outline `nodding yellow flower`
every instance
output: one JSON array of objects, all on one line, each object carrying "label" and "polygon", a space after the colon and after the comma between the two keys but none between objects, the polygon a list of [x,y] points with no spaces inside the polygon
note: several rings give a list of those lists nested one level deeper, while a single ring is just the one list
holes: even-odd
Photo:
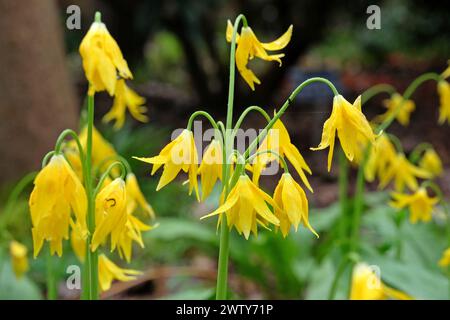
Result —
[{"label": "nodding yellow flower", "polygon": [[156,189],[158,191],[172,181],[178,174],[182,170],[189,174],[189,194],[191,194],[194,189],[196,194],[197,199],[199,199],[197,178],[198,168],[198,158],[197,151],[192,131],[184,129],[180,135],[162,149],[159,155],[149,158],[145,158],[133,157],[136,159],[148,163],[153,164],[152,175],[162,166],[164,165],[163,172]]},{"label": "nodding yellow flower", "polygon": [[141,248],[144,248],[144,245],[142,237],[142,231],[147,231],[151,230],[157,226],[150,226],[145,224],[137,218],[131,214],[127,214],[127,221],[125,227],[120,234],[117,246],[120,257],[126,259],[127,263],[131,261],[132,251],[132,245],[133,241],[137,242]]},{"label": "nodding yellow flower", "polygon": [[80,44],[79,51],[82,58],[83,66],[86,76],[90,84],[88,94],[93,95],[97,92],[105,90],[112,96],[116,93],[116,81],[118,77],[129,79],[133,77],[128,65],[121,52],[120,48],[107,29],[104,23],[95,21],[92,25]]},{"label": "nodding yellow flower", "polygon": [[427,179],[431,178],[431,174],[427,171],[418,167],[413,164],[407,159],[403,153],[398,153],[396,157],[392,159],[387,167],[386,171],[381,175],[380,179],[380,183],[379,187],[382,188],[386,187],[391,181],[393,178],[394,182],[395,189],[400,192],[404,190],[405,185],[411,190],[417,190],[418,186],[417,178]]},{"label": "nodding yellow flower", "polygon": [[447,267],[450,266],[450,247],[444,251],[444,252],[440,260],[439,261],[439,266],[443,267]]},{"label": "nodding yellow flower", "polygon": [[212,191],[217,180],[222,180],[222,169],[223,157],[221,144],[218,140],[214,139],[207,148],[204,153],[198,172],[201,178],[202,196],[202,200],[206,199]]},{"label": "nodding yellow flower", "polygon": [[441,160],[439,156],[434,149],[427,149],[419,162],[419,167],[427,171],[431,174],[432,177],[436,177],[441,175],[443,171],[442,161]]},{"label": "nodding yellow flower", "polygon": [[127,212],[130,214],[134,213],[136,209],[146,214],[152,218],[155,218],[155,214],[153,209],[151,205],[147,201],[144,196],[139,186],[136,176],[132,173],[128,173],[126,177],[126,184],[125,182],[127,197]]},{"label": "nodding yellow flower", "polygon": [[382,179],[389,165],[397,156],[397,152],[394,146],[389,139],[387,135],[382,134],[378,137],[377,137],[373,146],[370,150],[366,166],[364,171],[366,180],[370,182],[374,181],[375,177],[378,177],[378,179]]},{"label": "nodding yellow flower", "polygon": [[393,200],[389,204],[396,209],[400,209],[408,207],[410,212],[410,222],[414,224],[420,221],[427,222],[431,221],[433,208],[439,201],[437,197],[429,197],[425,188],[419,188],[415,193],[411,194],[404,194],[396,192],[391,193]]},{"label": "nodding yellow flower", "polygon": [[448,124],[450,124],[450,84],[446,81],[439,81],[438,86],[438,91],[440,99],[439,116],[438,122],[441,124],[445,123],[447,121]]},{"label": "nodding yellow flower", "polygon": [[87,203],[85,190],[81,183],[63,155],[53,155],[49,162],[37,175],[34,182],[34,187],[29,200],[30,213],[33,227],[32,232],[34,247],[34,257],[36,257],[41,249],[44,240],[50,241],[50,250],[52,254],[57,253],[60,257],[62,254],[62,239],[68,240],[71,211],[73,211],[76,218],[85,228]]},{"label": "nodding yellow flower", "polygon": [[445,79],[450,77],[450,60],[448,60],[448,66],[445,71],[440,75]]},{"label": "nodding yellow flower", "polygon": [[137,276],[142,274],[142,272],[136,270],[128,269],[123,269],[116,265],[103,254],[99,256],[98,266],[99,280],[99,286],[102,291],[107,291],[111,286],[113,280],[124,281],[128,281],[135,280]]},{"label": "nodding yellow flower", "polygon": [[364,115],[361,111],[361,97],[359,96],[352,105],[341,95],[334,96],[332,112],[330,118],[325,121],[323,128],[322,138],[319,146],[315,148],[311,148],[311,150],[322,150],[329,147],[328,160],[328,171],[330,171],[332,162],[336,132],[344,152],[349,161],[353,161],[354,157],[360,152],[361,145],[367,145],[367,143],[374,143],[375,139],[375,135],[369,123]]},{"label": "nodding yellow flower", "polygon": [[125,115],[127,108],[132,116],[137,120],[141,122],[148,122],[148,117],[144,113],[148,110],[144,105],[146,101],[144,97],[139,96],[137,93],[127,86],[124,79],[118,79],[117,81],[116,88],[113,105],[110,111],[104,115],[102,120],[105,122],[115,121],[114,128],[117,130],[123,127],[125,119]]},{"label": "nodding yellow flower", "polygon": [[71,220],[70,223],[71,227],[71,231],[70,240],[73,251],[79,260],[83,263],[84,263],[86,254],[86,240],[88,235],[88,231],[87,228],[83,228],[82,225]]},{"label": "nodding yellow flower", "polygon": [[298,183],[297,184],[289,173],[284,173],[274,191],[273,199],[278,206],[274,209],[275,216],[280,220],[280,226],[279,226],[284,237],[286,237],[290,230],[293,225],[296,232],[300,223],[301,223],[318,237],[317,233],[310,224],[308,218],[308,201],[305,193]]},{"label": "nodding yellow flower", "polygon": [[[272,128],[268,133],[266,137],[261,144],[257,151],[258,152],[272,151],[278,153],[279,156],[287,158],[294,167],[303,182],[312,193],[313,191],[304,172],[305,171],[310,174],[312,173],[309,167],[297,148],[292,143],[288,132],[281,120],[277,120]],[[255,157],[256,158],[252,167],[253,176],[252,177],[254,183],[258,185],[259,178],[262,172],[269,162],[274,161],[278,161],[278,157],[270,153],[263,153]]]},{"label": "nodding yellow flower", "polygon": [[11,258],[12,268],[16,277],[18,279],[22,277],[29,269],[29,265],[27,257],[27,248],[22,244],[18,242],[13,240],[14,241],[11,241],[9,246],[10,254]]},{"label": "nodding yellow flower", "polygon": [[127,199],[125,183],[122,178],[116,178],[102,189],[97,195],[95,208],[96,212],[95,217],[96,225],[91,244],[91,250],[95,251],[98,247],[100,245],[106,241],[109,235],[111,239],[111,250],[115,249],[119,240],[119,237],[125,228],[127,220]]},{"label": "nodding yellow flower", "polygon": [[[211,213],[202,217],[202,219],[223,213],[226,213],[227,223],[230,229],[234,226],[240,235],[242,232],[247,240],[251,232],[257,235],[257,225],[259,224],[266,228],[266,225],[270,223],[276,226],[280,226],[280,220],[270,211],[268,204],[275,208],[278,206],[271,197],[259,188],[251,181],[247,175],[242,175],[227,197],[225,202],[221,206]],[[221,221],[220,216],[218,221]]]},{"label": "nodding yellow flower", "polygon": [[380,278],[372,268],[365,263],[358,263],[353,270],[351,286],[350,297],[351,300],[384,300],[388,299],[407,300],[412,300],[412,298],[406,294],[402,292],[389,287],[382,282]]},{"label": "nodding yellow flower", "polygon": [[[118,155],[114,148],[101,134],[95,127],[93,127],[92,136],[92,163],[94,167],[101,171],[105,171],[108,167],[118,159]],[[79,139],[83,149],[86,150],[87,144],[87,127],[84,127],[81,131],[79,135]],[[112,171],[115,176],[119,174],[118,168],[114,167]]]},{"label": "nodding yellow flower", "polygon": [[69,142],[68,146],[63,148],[63,152],[66,159],[67,160],[77,176],[80,180],[80,182],[83,182],[84,177],[83,176],[83,170],[80,156],[78,150],[75,145],[71,142]]},{"label": "nodding yellow flower", "polygon": [[397,121],[402,125],[406,127],[409,123],[411,114],[415,109],[415,104],[413,100],[405,100],[399,93],[394,93],[391,98],[383,101],[384,106],[388,109],[385,113],[376,117],[375,121],[381,122],[390,117],[396,111],[398,107],[402,104],[396,116]]},{"label": "nodding yellow flower", "polygon": [[[253,59],[255,56],[266,61],[277,61],[281,67],[281,59],[285,55],[282,53],[269,55],[266,51],[277,51],[283,49],[289,42],[291,38],[293,26],[291,25],[283,35],[274,41],[267,43],[260,42],[250,27],[243,26],[240,35],[238,33],[236,40],[237,45],[236,52],[236,66],[241,75],[253,91],[255,88],[254,84],[260,84],[260,81],[253,72],[253,71],[247,68],[248,61]],[[233,27],[229,19],[227,23],[226,38],[230,43],[232,39]]]}]

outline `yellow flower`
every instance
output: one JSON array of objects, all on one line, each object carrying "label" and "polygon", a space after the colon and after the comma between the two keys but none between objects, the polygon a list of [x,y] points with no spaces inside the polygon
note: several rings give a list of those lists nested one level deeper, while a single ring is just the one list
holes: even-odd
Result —
[{"label": "yellow flower", "polygon": [[438,122],[441,124],[445,123],[447,121],[449,125],[450,123],[450,84],[446,81],[439,81],[438,86],[438,92],[440,97],[439,118]]},{"label": "yellow flower", "polygon": [[127,79],[132,78],[132,74],[128,67],[127,63],[123,56],[119,47],[108,31],[104,23],[95,21],[92,25],[80,44],[79,51],[81,55],[85,73],[90,85],[88,94],[93,95],[97,92],[106,90],[112,97],[116,91],[116,81],[118,77]]},{"label": "yellow flower", "polygon": [[374,270],[368,265],[364,263],[358,263],[353,270],[352,278],[350,296],[350,300],[384,300],[390,298],[390,299],[405,300],[410,300],[413,298],[402,292],[389,287],[384,284]]},{"label": "yellow flower", "polygon": [[146,214],[152,218],[155,218],[155,214],[153,209],[149,203],[146,200],[138,184],[136,177],[133,173],[128,173],[126,179],[126,184],[125,182],[127,197],[127,211],[130,215],[137,209],[142,212]]},{"label": "yellow flower", "polygon": [[[118,155],[115,150],[113,146],[105,139],[95,127],[93,127],[92,136],[92,163],[94,167],[101,171],[105,171],[108,167],[110,165],[118,159]],[[81,131],[79,135],[79,139],[83,149],[86,150],[87,144],[87,127],[84,127]],[[115,176],[119,173],[118,168],[114,167],[112,171]]]},{"label": "yellow flower", "polygon": [[119,254],[121,258],[125,258],[127,262],[131,262],[132,250],[132,242],[134,241],[138,243],[141,248],[144,248],[144,245],[142,237],[142,231],[147,231],[152,230],[155,226],[150,226],[145,224],[131,214],[127,214],[127,221],[125,227],[122,231],[119,237],[118,244],[118,248]]},{"label": "yellow flower", "polygon": [[145,158],[133,157],[136,159],[144,162],[153,164],[152,175],[162,166],[164,165],[164,169],[156,189],[158,191],[172,181],[178,174],[182,170],[189,174],[189,194],[191,194],[194,189],[198,200],[199,199],[197,178],[198,164],[198,157],[193,134],[190,130],[184,129],[181,134],[161,150],[160,154],[157,156],[149,158]]},{"label": "yellow flower", "polygon": [[57,253],[60,257],[62,254],[62,239],[68,239],[71,211],[73,211],[77,220],[85,226],[87,202],[84,188],[63,155],[53,155],[49,162],[37,175],[34,182],[34,188],[30,196],[29,202],[32,224],[33,225],[32,232],[34,247],[34,257],[36,257],[41,249],[44,240],[50,241],[50,249],[52,254]]},{"label": "yellow flower", "polygon": [[72,229],[71,231],[70,240],[73,251],[79,260],[84,263],[86,254],[86,240],[88,235],[88,231],[87,228],[83,228],[82,225],[71,220],[70,223]]},{"label": "yellow flower", "polygon": [[329,119],[324,124],[321,142],[317,148],[311,148],[311,150],[322,150],[329,147],[328,162],[328,170],[330,172],[333,155],[336,131],[344,152],[349,161],[353,161],[354,157],[360,152],[361,145],[367,145],[367,143],[374,143],[375,139],[375,136],[371,127],[365,116],[361,111],[361,97],[359,96],[352,105],[340,95],[334,97],[332,113]]},{"label": "yellow flower", "polygon": [[78,150],[75,145],[71,142],[69,142],[68,146],[63,148],[63,152],[66,159],[81,182],[83,182],[83,170],[80,156]]},{"label": "yellow flower", "polygon": [[434,149],[427,149],[421,160],[419,162],[419,167],[429,172],[432,176],[433,177],[439,176],[442,174],[443,170],[441,159]]},{"label": "yellow flower", "polygon": [[382,175],[380,179],[380,188],[384,188],[394,179],[395,190],[402,192],[406,184],[410,190],[416,190],[418,186],[417,178],[427,179],[431,178],[431,174],[427,171],[416,166],[411,163],[406,158],[403,153],[399,153],[390,163],[386,170]]},{"label": "yellow flower", "polygon": [[27,257],[27,248],[22,244],[16,241],[11,241],[9,246],[12,266],[12,268],[16,277],[17,278],[21,278],[29,269],[29,265]]},{"label": "yellow flower", "polygon": [[115,249],[119,240],[119,237],[125,228],[127,220],[127,206],[125,182],[121,178],[117,178],[104,187],[97,195],[95,208],[96,208],[95,220],[96,224],[95,230],[92,238],[91,249],[93,252],[98,248],[98,246],[105,242],[109,235],[111,238],[111,250]]},{"label": "yellow flower", "polygon": [[103,120],[105,122],[109,122],[115,119],[114,129],[119,129],[123,126],[125,119],[125,113],[127,108],[133,117],[137,120],[141,122],[148,122],[148,117],[144,114],[147,109],[143,104],[145,103],[145,98],[141,97],[137,93],[127,86],[124,79],[118,79],[117,81],[116,88],[113,105],[111,109],[108,113],[104,115]]},{"label": "yellow flower", "polygon": [[383,134],[376,138],[375,142],[370,151],[366,166],[364,171],[366,180],[370,182],[374,181],[376,175],[380,180],[384,176],[390,163],[396,158],[397,152],[394,146],[389,139],[387,135]]},{"label": "yellow flower", "polygon": [[[247,68],[248,61],[253,59],[255,56],[266,61],[276,61],[281,65],[282,64],[281,59],[284,55],[283,53],[270,55],[266,51],[277,51],[283,49],[289,43],[292,33],[292,24],[283,35],[274,41],[267,43],[260,42],[250,27],[243,26],[240,35],[238,33],[236,40],[237,45],[236,52],[236,66],[241,75],[253,91],[255,89],[254,84],[260,84],[260,80],[256,76],[253,71]],[[226,34],[226,38],[229,43],[232,39],[233,27],[230,21],[228,19]]]},{"label": "yellow flower", "polygon": [[311,226],[308,219],[308,201],[302,188],[297,184],[289,173],[284,173],[275,189],[273,198],[278,207],[275,207],[274,213],[280,222],[280,230],[285,238],[288,234],[291,226],[294,226],[296,232],[300,223],[300,222],[318,237],[317,233]]},{"label": "yellow flower", "polygon": [[243,233],[245,238],[248,239],[250,232],[257,234],[257,224],[261,224],[265,227],[269,223],[279,226],[281,221],[272,213],[267,204],[269,204],[276,209],[277,206],[273,199],[267,194],[256,186],[246,175],[242,175],[234,187],[229,194],[225,202],[217,209],[211,213],[201,218],[202,219],[226,212],[227,222],[230,229],[234,226],[241,235]]},{"label": "yellow flower", "polygon": [[198,173],[201,178],[202,196],[202,200],[206,199],[213,189],[215,184],[218,179],[221,180],[222,178],[222,169],[223,157],[221,145],[218,140],[214,139],[207,148],[204,153],[201,164],[199,168]]},{"label": "yellow flower", "polygon": [[383,101],[384,106],[388,109],[385,113],[376,117],[375,120],[377,122],[381,122],[388,118],[394,114],[394,112],[397,112],[397,108],[402,104],[396,116],[397,121],[402,125],[406,127],[409,123],[411,114],[415,109],[415,105],[414,101],[410,100],[404,100],[401,94],[395,93],[390,98]]},{"label": "yellow flower", "polygon": [[444,251],[444,252],[441,259],[439,261],[439,266],[444,267],[446,267],[450,266],[450,247]]},{"label": "yellow flower", "polygon": [[445,79],[449,77],[450,77],[450,60],[448,60],[448,66],[445,71],[440,75]]},{"label": "yellow flower", "polygon": [[113,280],[124,281],[128,281],[135,280],[137,275],[141,275],[143,273],[137,270],[127,269],[123,269],[119,267],[110,260],[102,253],[99,257],[98,271],[99,273],[99,284],[101,291],[105,291],[110,289]]},{"label": "yellow flower", "polygon": [[419,221],[427,222],[431,220],[434,205],[438,203],[438,198],[434,197],[429,197],[425,188],[419,188],[415,193],[411,194],[404,194],[395,192],[391,193],[393,200],[389,204],[393,207],[397,209],[401,209],[405,207],[408,207],[410,211],[410,223],[416,223]]},{"label": "yellow flower", "polygon": [[[277,120],[271,130],[270,130],[258,149],[256,153],[270,151],[276,152],[279,156],[287,158],[292,164],[296,170],[303,182],[312,193],[313,191],[304,172],[305,171],[311,175],[311,170],[297,148],[292,143],[288,132],[281,120]],[[274,161],[278,161],[278,157],[270,153],[264,153],[255,157],[255,160],[252,166],[253,175],[252,179],[255,184],[258,184],[261,173],[269,162]]]}]

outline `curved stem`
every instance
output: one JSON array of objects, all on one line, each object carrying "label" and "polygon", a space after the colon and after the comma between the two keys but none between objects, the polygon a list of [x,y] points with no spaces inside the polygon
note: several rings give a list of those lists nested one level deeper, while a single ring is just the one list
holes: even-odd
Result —
[{"label": "curved stem", "polygon": [[236,123],[233,131],[237,131],[240,127],[243,121],[248,114],[252,111],[256,111],[260,113],[267,121],[268,122],[270,122],[271,118],[266,111],[262,108],[258,106],[251,106],[247,108],[246,108],[243,112],[239,118]]},{"label": "curved stem", "polygon": [[189,119],[188,122],[187,126],[187,130],[191,131],[192,125],[195,118],[199,116],[204,116],[211,124],[215,129],[218,129],[218,126],[216,122],[213,118],[208,112],[200,110],[200,111],[193,112]]},{"label": "curved stem", "polygon": [[296,88],[290,95],[280,109],[270,121],[264,129],[250,145],[244,153],[244,157],[247,158],[249,155],[258,144],[266,135],[268,131],[272,128],[275,123],[283,114],[290,105],[297,95],[307,86],[311,84],[316,82],[320,82],[326,84],[333,92],[335,96],[339,95],[338,91],[332,83],[328,80],[324,78],[318,77],[314,77],[306,80],[296,87]]},{"label": "curved stem", "polygon": [[385,93],[392,94],[396,92],[396,88],[389,84],[378,84],[371,87],[362,93],[362,104],[366,103],[369,100],[375,96],[381,93]]},{"label": "curved stem", "polygon": [[121,169],[121,178],[124,179],[125,179],[126,173],[127,173],[125,165],[120,161],[119,161],[112,163],[102,175],[94,191],[94,200],[101,189],[106,178],[108,177],[115,166],[119,166]]},{"label": "curved stem", "polygon": [[49,152],[44,156],[44,157],[41,164],[41,168],[44,168],[47,164],[50,158],[54,155],[55,155],[55,151],[53,150]]},{"label": "curved stem", "polygon": [[400,140],[398,137],[392,134],[388,133],[386,133],[386,134],[389,138],[395,147],[398,153],[400,153],[404,154],[404,150]]},{"label": "curved stem", "polygon": [[419,144],[414,148],[409,157],[409,161],[414,164],[420,159],[421,155],[423,152],[433,148],[433,147],[430,143],[424,142]]}]

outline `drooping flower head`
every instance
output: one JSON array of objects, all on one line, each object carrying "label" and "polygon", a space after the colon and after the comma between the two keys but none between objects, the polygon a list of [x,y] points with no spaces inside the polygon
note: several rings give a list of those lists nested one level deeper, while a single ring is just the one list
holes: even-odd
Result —
[{"label": "drooping flower head", "polygon": [[332,112],[330,118],[324,124],[321,142],[317,148],[311,148],[311,150],[322,150],[329,147],[328,162],[328,171],[330,171],[332,162],[336,133],[339,139],[344,152],[349,161],[353,161],[354,157],[360,151],[361,145],[373,144],[375,140],[375,135],[369,123],[364,115],[361,111],[361,97],[359,96],[352,105],[340,95],[334,96]]},{"label": "drooping flower head", "polygon": [[[236,66],[241,75],[253,91],[255,88],[254,84],[260,84],[260,81],[253,72],[253,71],[247,68],[248,61],[253,59],[255,56],[266,61],[277,61],[281,67],[281,58],[284,57],[284,53],[274,54],[268,54],[267,51],[277,51],[283,49],[290,42],[293,27],[292,24],[283,35],[274,41],[267,43],[260,42],[250,27],[246,26],[242,27],[240,35],[237,33],[236,41],[237,45],[236,52]],[[233,25],[229,19],[227,23],[226,38],[228,42],[232,42]]]},{"label": "drooping flower head", "polygon": [[394,161],[397,155],[397,151],[387,135],[386,134],[382,134],[376,138],[375,142],[370,151],[364,172],[366,180],[370,182],[374,181],[375,177],[381,180],[387,171],[387,169],[391,162]]},{"label": "drooping flower head", "polygon": [[248,239],[251,232],[257,235],[257,225],[259,224],[265,227],[269,224],[279,226],[281,221],[273,214],[268,205],[268,204],[275,208],[277,205],[274,201],[268,194],[261,190],[251,181],[247,175],[242,175],[234,187],[231,191],[223,204],[213,212],[201,218],[202,219],[216,215],[226,213],[226,220],[230,229],[234,226],[238,232]]},{"label": "drooping flower head", "polygon": [[387,299],[410,300],[413,298],[402,292],[389,287],[382,282],[379,275],[375,271],[375,270],[365,263],[358,263],[353,270],[351,286],[350,297],[351,300],[383,300]]},{"label": "drooping flower head", "polygon": [[[410,100],[405,100],[399,93],[394,93],[391,98],[383,101],[384,105],[388,109],[385,113],[375,118],[375,122],[381,122],[390,117],[397,111],[396,118],[399,123],[404,126],[408,126],[410,119],[411,114],[415,109],[415,105],[414,101]],[[398,110],[396,109],[401,108]]]},{"label": "drooping flower head", "polygon": [[301,223],[318,237],[318,235],[311,226],[308,219],[308,201],[305,193],[302,188],[298,185],[289,173],[284,173],[275,189],[273,198],[277,206],[274,211],[275,215],[280,221],[280,226],[279,226],[284,237],[286,237],[290,230],[291,226],[294,226],[296,232],[300,223]]},{"label": "drooping flower head", "polygon": [[427,192],[425,188],[420,188],[412,194],[404,194],[396,192],[391,193],[393,200],[389,204],[396,209],[400,209],[408,207],[410,212],[410,222],[414,224],[419,221],[428,222],[432,219],[432,212],[435,205],[439,202],[438,198],[428,196]]},{"label": "drooping flower head", "polygon": [[275,152],[282,157],[286,157],[293,166],[308,189],[312,192],[312,189],[306,176],[305,171],[310,174],[312,173],[309,167],[297,148],[292,143],[288,132],[281,120],[277,120],[274,125],[265,138],[256,152],[261,154],[257,155],[252,165],[252,172],[253,174],[252,179],[255,184],[258,184],[261,173],[269,162],[274,161],[279,161],[278,157],[271,153],[265,151],[271,151]]},{"label": "drooping flower head", "polygon": [[405,186],[405,185],[411,190],[417,190],[418,186],[417,178],[427,179],[431,178],[431,174],[427,171],[418,167],[413,164],[407,159],[403,153],[398,153],[396,157],[391,160],[389,165],[385,171],[380,178],[380,183],[379,187],[382,188],[386,187],[394,179],[394,186],[397,191],[402,192]]},{"label": "drooping flower head", "polygon": [[114,128],[117,130],[123,127],[125,120],[125,115],[127,108],[131,115],[137,120],[141,122],[148,122],[148,116],[144,115],[147,109],[144,105],[145,103],[145,98],[141,97],[137,93],[127,86],[124,79],[118,79],[117,81],[113,105],[109,112],[105,114],[102,120],[105,122],[115,121]]},{"label": "drooping flower head", "polygon": [[440,100],[439,113],[439,118],[438,120],[439,124],[443,124],[447,121],[448,124],[450,124],[450,85],[447,81],[443,80],[438,82],[438,92]]},{"label": "drooping flower head", "polygon": [[24,245],[18,242],[13,240],[14,241],[11,241],[9,246],[10,254],[11,258],[12,268],[16,277],[18,279],[22,277],[29,269],[29,265],[27,255],[28,250],[27,249]]},{"label": "drooping flower head", "polygon": [[99,286],[102,292],[110,289],[111,285],[114,280],[123,281],[128,281],[135,280],[137,275],[141,275],[143,273],[137,270],[127,269],[123,269],[116,265],[103,254],[99,256],[98,266],[99,280]]},{"label": "drooping flower head", "polygon": [[427,171],[431,174],[432,177],[436,177],[441,175],[443,171],[442,161],[441,160],[439,156],[434,149],[430,148],[425,151],[425,152],[423,156],[419,162],[419,167]]},{"label": "drooping flower head", "polygon": [[179,136],[162,149],[159,155],[151,158],[145,158],[133,157],[136,159],[144,162],[153,164],[152,175],[162,166],[164,166],[162,175],[156,189],[158,191],[172,181],[178,174],[181,170],[189,174],[189,194],[191,194],[194,189],[198,200],[199,199],[197,178],[198,170],[198,158],[197,151],[192,131],[184,129]]},{"label": "drooping flower head", "polygon": [[[106,90],[112,97],[116,91],[116,81],[118,77],[126,79],[132,79],[132,74],[125,59],[124,58],[118,45],[109,32],[105,24],[99,21],[94,21],[80,44],[79,51],[82,57],[83,67],[90,86],[88,94],[93,95],[97,92]],[[96,18],[100,15],[97,13]]]},{"label": "drooping flower head", "polygon": [[217,181],[222,179],[222,172],[223,156],[221,144],[218,140],[214,139],[207,148],[204,153],[198,172],[201,178],[202,196],[202,200],[206,199],[213,189],[214,186]]},{"label": "drooping flower head", "polygon": [[86,229],[86,213],[87,203],[85,189],[63,155],[53,155],[49,162],[37,175],[34,182],[34,187],[29,200],[30,213],[33,227],[32,232],[34,247],[34,257],[37,256],[42,247],[44,240],[50,242],[50,250],[52,254],[57,253],[60,257],[62,254],[62,239],[68,240],[69,234],[69,227],[72,211],[77,219]]}]

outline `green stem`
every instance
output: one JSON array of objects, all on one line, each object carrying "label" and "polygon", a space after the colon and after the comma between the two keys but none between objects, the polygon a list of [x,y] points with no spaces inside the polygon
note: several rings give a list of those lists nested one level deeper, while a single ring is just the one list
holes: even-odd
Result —
[{"label": "green stem", "polygon": [[392,94],[396,92],[396,90],[392,85],[386,84],[379,84],[371,87],[362,93],[362,104],[366,103],[369,100],[375,96],[381,93],[385,93]]},{"label": "green stem", "polygon": [[243,121],[248,114],[252,111],[256,111],[260,113],[267,121],[268,122],[270,122],[271,118],[270,117],[264,109],[258,106],[251,106],[246,109],[243,112],[236,123],[233,131],[237,132],[236,131],[241,127]]},{"label": "green stem", "polygon": [[409,157],[409,161],[414,164],[416,164],[419,160],[421,156],[422,153],[430,149],[433,149],[433,146],[429,143],[424,142],[419,144],[414,148]]},{"label": "green stem", "polygon": [[55,275],[54,264],[54,260],[51,254],[50,250],[50,246],[49,245],[46,263],[46,271],[47,293],[47,299],[50,300],[56,300],[57,298],[57,284]]},{"label": "green stem", "polygon": [[94,191],[94,198],[95,198],[102,188],[105,180],[110,174],[112,170],[113,170],[115,166],[119,166],[121,169],[121,176],[119,176],[123,179],[125,179],[126,175],[127,172],[126,167],[121,161],[117,161],[113,163],[112,163],[102,175],[100,178],[98,183]]},{"label": "green stem", "polygon": [[347,237],[347,232],[348,222],[347,224],[348,217],[347,213],[348,207],[348,183],[349,168],[347,159],[344,152],[341,147],[339,151],[339,179],[338,183],[339,191],[339,197],[341,214],[340,219],[341,219],[340,224],[340,239],[344,241]]},{"label": "green stem", "polygon": [[213,118],[208,112],[200,110],[193,113],[192,114],[189,119],[188,122],[187,126],[187,130],[191,130],[194,119],[199,116],[203,116],[208,120],[214,128],[214,129],[218,129],[218,126],[216,122]]},{"label": "green stem", "polygon": [[93,188],[92,163],[92,137],[94,117],[94,96],[89,95],[88,98],[87,132],[86,155],[86,159],[85,163],[86,169],[86,173],[85,186],[87,198],[87,222],[89,233],[87,240],[86,261],[86,265],[88,278],[86,282],[87,286],[86,291],[87,292],[85,297],[90,300],[94,300],[98,299],[98,255],[97,251],[94,252],[90,249],[91,245],[92,236],[95,230],[95,197]]},{"label": "green stem", "polygon": [[337,290],[339,282],[340,279],[349,263],[349,262],[347,258],[343,258],[345,259],[342,259],[335,274],[330,291],[328,296],[328,300],[334,300]]}]

